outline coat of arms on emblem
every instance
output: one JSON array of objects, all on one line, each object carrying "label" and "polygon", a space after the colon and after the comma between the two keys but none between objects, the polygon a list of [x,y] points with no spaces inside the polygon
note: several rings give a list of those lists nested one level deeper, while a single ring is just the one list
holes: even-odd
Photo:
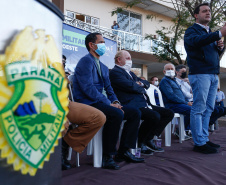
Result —
[{"label": "coat of arms on emblem", "polygon": [[0,56],[0,70],[2,70],[4,76],[0,78],[0,149],[2,158],[7,158],[7,164],[13,164],[15,170],[21,170],[22,174],[26,174],[35,175],[38,168],[42,168],[44,161],[48,160],[50,155],[53,151],[58,142],[63,123],[67,120],[65,117],[68,111],[68,91],[66,87],[67,83],[64,77],[64,72],[61,63],[61,58],[54,41],[51,36],[45,36],[44,30],[37,30],[35,33],[37,38],[35,38],[31,27],[27,27],[20,32],[6,49],[5,54]]}]

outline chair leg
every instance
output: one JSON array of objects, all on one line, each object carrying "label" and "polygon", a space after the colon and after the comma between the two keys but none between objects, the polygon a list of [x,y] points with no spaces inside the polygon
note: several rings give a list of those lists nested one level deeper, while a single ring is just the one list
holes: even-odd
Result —
[{"label": "chair leg", "polygon": [[184,116],[182,115],[180,115],[179,126],[179,141],[181,144],[183,140],[184,141],[185,134],[184,123]]},{"label": "chair leg", "polygon": [[72,150],[71,146],[69,149],[69,151],[68,155],[67,160],[71,160]]},{"label": "chair leg", "polygon": [[124,124],[126,121],[127,120],[123,120],[120,127],[119,133],[119,137],[117,145],[117,149],[118,149],[120,144],[122,132],[123,130]]},{"label": "chair leg", "polygon": [[96,134],[93,139],[93,151],[94,149],[93,155],[94,167],[100,168],[101,166],[102,168],[102,156],[103,152],[102,145],[102,134],[103,126]]},{"label": "chair leg", "polygon": [[171,146],[171,122],[169,122],[165,128],[165,146]]},{"label": "chair leg", "polygon": [[93,155],[93,139],[92,139],[87,146],[87,155]]},{"label": "chair leg", "polygon": [[79,161],[79,154],[80,153],[76,152],[76,167],[79,167],[80,166]]},{"label": "chair leg", "polygon": [[214,124],[211,125],[211,130],[214,131]]},{"label": "chair leg", "polygon": [[176,120],[178,119],[174,118],[173,117],[172,123],[173,127],[172,132],[173,135],[175,131]]}]

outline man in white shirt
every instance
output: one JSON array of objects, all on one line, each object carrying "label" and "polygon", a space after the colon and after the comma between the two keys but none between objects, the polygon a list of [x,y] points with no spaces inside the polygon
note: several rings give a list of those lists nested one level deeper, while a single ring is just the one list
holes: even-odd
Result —
[{"label": "man in white shirt", "polygon": [[179,65],[175,67],[176,71],[176,81],[180,87],[185,97],[188,102],[192,102],[193,100],[193,96],[191,86],[190,87],[189,82],[187,78],[186,79],[187,73],[186,66],[184,65]]},{"label": "man in white shirt", "polygon": [[[151,84],[157,87],[159,86],[159,81],[157,76],[153,76],[152,78],[151,76],[150,82],[151,80]],[[159,98],[157,90],[154,90],[154,94],[156,103],[156,105],[160,106]]]},{"label": "man in white shirt", "polygon": [[224,102],[223,102],[225,98],[224,92],[219,90],[221,89],[219,87],[217,90],[216,101],[216,105],[223,107],[224,107]]}]

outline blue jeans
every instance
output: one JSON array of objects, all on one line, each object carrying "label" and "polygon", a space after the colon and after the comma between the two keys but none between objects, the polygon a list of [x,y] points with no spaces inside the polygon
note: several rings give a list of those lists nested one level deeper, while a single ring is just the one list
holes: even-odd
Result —
[{"label": "blue jeans", "polygon": [[218,84],[219,78],[218,80],[218,75],[212,74],[197,74],[195,75],[190,75],[188,76],[193,93],[193,104],[191,109],[190,118],[190,123],[194,144],[197,146],[201,146],[205,144],[210,140],[208,138],[209,134],[208,129],[210,118],[211,115],[214,109],[215,102]]}]

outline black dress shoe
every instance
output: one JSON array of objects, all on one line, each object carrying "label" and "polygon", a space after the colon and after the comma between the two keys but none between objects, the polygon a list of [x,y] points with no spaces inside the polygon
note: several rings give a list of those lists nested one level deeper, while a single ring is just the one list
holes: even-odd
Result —
[{"label": "black dress shoe", "polygon": [[147,146],[142,143],[143,144],[139,144],[138,147],[141,148],[141,154],[146,155],[153,155],[153,151],[148,148]]},{"label": "black dress shoe", "polygon": [[213,143],[209,141],[205,143],[212,147],[217,149],[221,147],[220,145]]},{"label": "black dress shoe", "polygon": [[155,152],[164,152],[164,149],[161,148],[156,146],[154,140],[152,140],[154,139],[150,140],[145,143],[147,147],[151,150]]},{"label": "black dress shoe", "polygon": [[108,169],[112,169],[117,170],[121,168],[118,166],[110,155],[103,155],[102,164],[102,168]]},{"label": "black dress shoe", "polygon": [[205,154],[207,154],[218,153],[217,149],[212,147],[207,144],[200,146],[194,146],[193,151],[198,152]]},{"label": "black dress shoe", "polygon": [[115,161],[119,162],[123,161],[135,163],[140,163],[144,162],[144,158],[138,158],[133,155],[133,154],[128,151],[125,152],[121,154],[122,153],[120,153],[115,156]]},{"label": "black dress shoe", "polygon": [[65,142],[63,138],[62,139],[62,153],[61,158],[62,162],[61,160],[62,164],[62,170],[67,170],[73,167],[71,165],[70,163],[67,159],[69,152],[69,145]]},{"label": "black dress shoe", "polygon": [[72,167],[68,160],[67,159],[63,159],[62,157],[62,170],[67,170],[71,168],[72,168]]}]

